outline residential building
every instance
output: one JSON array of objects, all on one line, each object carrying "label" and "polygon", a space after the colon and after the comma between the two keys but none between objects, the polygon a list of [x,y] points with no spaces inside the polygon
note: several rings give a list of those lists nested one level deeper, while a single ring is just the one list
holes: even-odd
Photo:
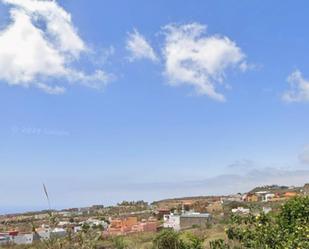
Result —
[{"label": "residential building", "polygon": [[309,183],[307,183],[307,185],[306,183],[302,189],[303,194],[307,196],[309,195]]},{"label": "residential building", "polygon": [[226,197],[223,197],[222,200],[223,201],[237,202],[241,202],[242,200],[242,195],[239,193],[240,194],[230,195]]},{"label": "residential building", "polygon": [[185,212],[187,213],[179,214],[181,215],[175,214],[165,215],[164,218],[164,222],[163,227],[167,228],[171,228],[177,231],[185,229],[192,228],[193,226],[206,227],[206,226],[209,221],[210,217],[211,217],[209,213],[208,213],[207,213]]},{"label": "residential building", "polygon": [[47,240],[51,238],[58,238],[65,237],[67,234],[66,230],[63,228],[57,227],[53,229],[48,226],[42,225],[42,227],[36,229],[36,233],[38,237],[41,241]]},{"label": "residential building", "polygon": [[76,233],[82,231],[82,226],[74,226],[73,230],[75,234]]},{"label": "residential building", "polygon": [[170,214],[171,210],[168,208],[161,208],[156,210],[156,215],[159,220],[163,219],[164,215],[166,215]]},{"label": "residential building", "polygon": [[258,201],[264,202],[268,202],[267,201],[266,195],[267,196],[271,193],[268,191],[258,191],[256,192],[255,193],[256,197],[257,195]]},{"label": "residential building", "polygon": [[277,196],[273,193],[267,193],[266,195],[265,193],[264,201],[267,202],[271,201],[272,199],[276,197]]},{"label": "residential building", "polygon": [[250,209],[242,207],[239,207],[235,208],[231,210],[233,212],[231,213],[242,214],[249,214],[250,213]]},{"label": "residential building", "polygon": [[42,227],[36,229],[36,232],[40,238],[40,240],[46,240],[50,239],[50,236],[51,230],[48,226],[42,225]]},{"label": "residential building", "polygon": [[286,192],[285,194],[284,192],[284,197],[288,199],[291,198],[296,197],[298,194],[295,192]]},{"label": "residential building", "polygon": [[118,219],[114,219],[110,220],[110,224],[107,230],[103,232],[103,235],[107,236],[112,235],[124,235],[132,233],[141,232],[155,232],[157,229],[158,223],[157,225],[157,220],[151,218],[147,220],[143,220],[139,223],[137,217],[127,217],[129,218]]},{"label": "residential building", "polygon": [[132,228],[132,232],[156,232],[157,230],[158,225],[156,220],[147,220],[149,221],[144,220],[143,221],[138,223],[138,224],[133,226]]},{"label": "residential building", "polygon": [[10,240],[10,236],[6,235],[0,235],[0,246],[3,245],[9,244]]},{"label": "residential building", "polygon": [[38,213],[40,214],[35,214],[34,217],[36,220],[40,220],[47,219],[51,216],[47,213]]},{"label": "residential building", "polygon": [[36,233],[21,233],[17,231],[10,231],[12,232],[8,232],[0,233],[0,245],[6,244],[10,243],[19,245],[26,244],[32,244],[34,240],[39,240],[39,238]]},{"label": "residential building", "polygon": [[163,226],[165,228],[172,228],[174,230],[179,231],[180,229],[180,215],[176,215],[172,213],[171,214],[165,215],[164,214],[163,221],[164,221]]},{"label": "residential building", "polygon": [[192,226],[206,227],[210,219],[210,214],[206,213],[189,213],[191,212],[183,214],[180,217],[180,228],[182,229],[186,229],[194,227]]},{"label": "residential building", "polygon": [[51,238],[62,238],[66,236],[67,234],[66,230],[62,228],[57,228],[59,227],[55,228],[51,230],[51,235],[50,233]]},{"label": "residential building", "polygon": [[243,197],[243,200],[246,202],[257,202],[259,199],[257,195],[253,193],[249,193],[247,194]]},{"label": "residential building", "polygon": [[28,233],[22,234],[24,233],[20,233],[16,236],[14,236],[12,237],[12,241],[14,244],[21,245],[32,244],[35,239],[34,233]]},{"label": "residential building", "polygon": [[95,219],[91,218],[87,220],[83,223],[85,223],[91,226],[91,227],[96,226],[102,226],[103,229],[106,229],[108,227],[108,223],[105,221],[97,219]]}]

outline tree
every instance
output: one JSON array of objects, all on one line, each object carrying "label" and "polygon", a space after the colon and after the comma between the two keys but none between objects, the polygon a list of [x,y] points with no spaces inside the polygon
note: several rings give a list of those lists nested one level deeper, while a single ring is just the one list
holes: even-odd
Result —
[{"label": "tree", "polygon": [[117,236],[119,237],[115,237],[113,241],[113,246],[114,244],[115,249],[123,249],[127,248],[127,244],[123,237]]},{"label": "tree", "polygon": [[[226,231],[227,236],[230,242],[235,240],[242,248],[259,249],[280,249],[309,248],[309,197],[298,197],[288,201],[282,206],[277,214],[268,214],[262,213],[256,216],[250,215],[246,217],[232,216],[231,224]],[[236,248],[227,246],[229,245],[222,241],[217,241],[211,243],[212,249],[231,248]]]},{"label": "tree", "polygon": [[203,247],[203,243],[204,239],[198,237],[191,233],[188,233],[182,234],[173,230],[169,229],[165,229],[160,232],[155,238],[153,242],[154,248],[155,249],[202,249]]},{"label": "tree", "polygon": [[154,242],[154,248],[157,249],[182,249],[182,241],[180,240],[179,233],[175,232],[174,230],[168,229],[164,229],[157,235],[153,242]]}]

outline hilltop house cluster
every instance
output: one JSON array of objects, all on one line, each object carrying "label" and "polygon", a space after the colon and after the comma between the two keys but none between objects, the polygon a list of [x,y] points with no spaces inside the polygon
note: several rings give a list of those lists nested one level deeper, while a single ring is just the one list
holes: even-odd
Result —
[{"label": "hilltop house cluster", "polygon": [[61,228],[56,228],[52,229],[46,226],[42,226],[41,228],[36,229],[36,231],[29,233],[22,233],[17,231],[13,231],[5,232],[0,233],[0,245],[11,244],[23,245],[27,244],[31,244],[35,241],[40,241],[47,240],[51,238],[60,237],[65,237],[67,233],[65,229]]},{"label": "hilltop house cluster", "polygon": [[105,221],[100,220],[96,219],[90,218],[86,220],[78,223],[74,223],[67,221],[62,221],[58,222],[57,227],[52,228],[48,225],[42,224],[41,227],[36,228],[31,232],[20,232],[15,230],[6,232],[0,232],[0,245],[14,244],[21,245],[32,244],[33,242],[40,241],[48,240],[54,238],[61,238],[67,236],[69,229],[74,233],[80,232],[85,226],[92,227],[99,227],[99,226],[103,229],[107,229],[108,225],[109,224]]},{"label": "hilltop house cluster", "polygon": [[281,186],[275,185],[259,187],[254,189],[247,193],[243,194],[229,195],[231,196],[224,197],[220,200],[224,201],[245,202],[263,202],[261,203],[270,202],[274,202],[285,201],[294,197],[304,195],[309,195],[309,184],[306,184],[302,187],[297,187],[291,186],[289,187],[285,186]]},{"label": "hilltop house cluster", "polygon": [[170,214],[165,214],[163,218],[164,221],[163,226],[165,228],[171,228],[176,231],[178,231],[195,227],[205,228],[210,220],[211,216],[209,213],[201,213],[190,211],[192,212],[183,212],[180,214],[176,214],[172,213]]}]

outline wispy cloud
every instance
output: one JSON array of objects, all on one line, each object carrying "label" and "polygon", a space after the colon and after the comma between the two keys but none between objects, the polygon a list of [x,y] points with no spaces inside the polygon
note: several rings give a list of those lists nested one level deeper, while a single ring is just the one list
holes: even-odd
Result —
[{"label": "wispy cloud", "polygon": [[126,44],[126,48],[130,53],[130,61],[133,61],[141,59],[149,59],[152,61],[158,61],[158,58],[154,50],[150,44],[143,35],[141,35],[135,28],[132,33],[128,33]]},{"label": "wispy cloud", "polygon": [[287,102],[308,102],[309,100],[309,80],[305,79],[302,75],[301,71],[297,70],[292,73],[289,76],[287,80],[290,86],[290,89],[285,92],[282,97],[283,100]]},{"label": "wispy cloud", "polygon": [[218,101],[225,101],[225,96],[217,90],[218,85],[223,83],[228,69],[236,69],[243,71],[248,70],[248,65],[245,59],[245,55],[235,42],[226,37],[218,35],[206,35],[206,26],[198,23],[192,23],[184,25],[177,25],[171,24],[163,27],[166,38],[163,50],[163,55],[165,59],[165,73],[171,86],[189,85],[194,87],[197,94],[206,95]]},{"label": "wispy cloud", "polygon": [[[10,15],[11,23],[0,32],[0,79],[6,82],[10,85],[14,85],[26,87],[35,87],[51,94],[61,94],[65,92],[65,86],[60,83],[64,80],[71,83],[80,82],[84,85],[97,88],[104,87],[109,80],[109,74],[99,69],[95,70],[94,74],[88,74],[73,67],[73,63],[80,61],[80,55],[89,52],[86,44],[80,37],[76,29],[73,25],[70,14],[58,5],[56,1],[22,0],[0,0],[1,3],[7,4],[10,8]],[[54,82],[58,79],[62,79],[62,81]]]}]

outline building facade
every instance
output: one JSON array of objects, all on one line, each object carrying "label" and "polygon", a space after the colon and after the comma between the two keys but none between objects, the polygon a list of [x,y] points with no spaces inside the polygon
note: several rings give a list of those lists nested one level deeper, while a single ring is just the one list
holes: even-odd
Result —
[{"label": "building facade", "polygon": [[177,231],[181,230],[186,229],[192,228],[193,226],[206,227],[211,217],[209,213],[202,213],[188,212],[179,215],[175,214],[165,215],[164,218],[164,222],[163,227],[166,228],[171,228]]}]

